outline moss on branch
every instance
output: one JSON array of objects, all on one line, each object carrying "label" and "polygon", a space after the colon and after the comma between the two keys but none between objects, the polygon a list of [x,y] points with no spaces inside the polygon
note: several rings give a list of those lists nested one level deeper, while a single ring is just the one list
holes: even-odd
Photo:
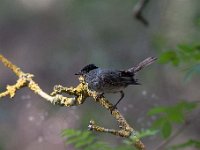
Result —
[{"label": "moss on branch", "polygon": [[[53,104],[69,107],[78,105],[83,104],[87,97],[92,97],[93,100],[98,103],[103,107],[110,111],[112,116],[115,118],[119,125],[119,130],[112,129],[108,129],[97,125],[94,121],[90,121],[89,125],[88,126],[89,129],[94,131],[101,132],[110,133],[114,135],[128,138],[136,132],[127,122],[123,116],[118,110],[119,109],[111,109],[113,108],[113,104],[108,101],[105,97],[99,97],[95,91],[90,91],[88,88],[87,84],[84,80],[83,77],[79,77],[80,84],[76,87],[64,87],[60,85],[58,85],[54,86],[53,93],[49,94],[43,91],[39,86],[33,79],[33,75],[28,73],[24,73],[20,68],[13,64],[2,55],[0,53],[0,60],[6,67],[10,69],[17,75],[19,79],[17,80],[16,84],[12,85],[7,85],[6,91],[2,92],[0,92],[0,98],[2,98],[6,96],[10,96],[10,99],[14,97],[16,92],[22,88],[27,87],[32,90],[32,91]],[[144,144],[139,139],[135,133],[135,142],[134,144],[136,148],[140,150],[144,150],[145,148]],[[72,97],[69,97],[63,96],[62,93],[65,93]]]}]

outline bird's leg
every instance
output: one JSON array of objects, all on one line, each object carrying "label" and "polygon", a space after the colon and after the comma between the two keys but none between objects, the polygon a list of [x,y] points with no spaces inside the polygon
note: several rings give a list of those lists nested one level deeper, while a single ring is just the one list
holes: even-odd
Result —
[{"label": "bird's leg", "polygon": [[119,100],[117,102],[112,108],[112,110],[116,109],[118,104],[119,104],[119,102],[123,99],[124,95],[124,92],[122,91],[120,91],[121,96]]}]

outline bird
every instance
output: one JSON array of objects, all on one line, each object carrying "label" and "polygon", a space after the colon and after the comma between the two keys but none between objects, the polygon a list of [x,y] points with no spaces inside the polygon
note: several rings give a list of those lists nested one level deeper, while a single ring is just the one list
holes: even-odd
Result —
[{"label": "bird", "polygon": [[124,97],[125,94],[124,94],[123,90],[130,85],[139,85],[141,84],[137,81],[139,80],[135,78],[136,73],[154,62],[157,58],[155,57],[149,57],[147,58],[134,67],[127,69],[123,70],[113,69],[100,68],[93,64],[89,64],[85,66],[77,73],[74,74],[77,75],[82,76],[87,84],[89,89],[97,92],[99,97],[104,96],[105,93],[120,93],[120,98],[112,108],[112,110],[116,108],[119,103]]}]

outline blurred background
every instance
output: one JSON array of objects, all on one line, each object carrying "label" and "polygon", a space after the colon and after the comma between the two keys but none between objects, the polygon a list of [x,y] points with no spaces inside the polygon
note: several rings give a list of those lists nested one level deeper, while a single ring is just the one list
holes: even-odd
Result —
[{"label": "blurred background", "polygon": [[[137,1],[133,0],[122,1],[118,0],[14,0],[0,0],[0,53],[1,53],[24,71],[35,75],[34,79],[41,87],[45,91],[49,93],[52,91],[54,85],[59,84],[66,86],[75,86],[79,83],[77,78],[74,74],[87,64],[93,63],[100,67],[108,68],[125,69],[135,65],[147,57],[152,56],[158,56],[164,51],[171,49],[175,49],[178,44],[183,43],[198,43],[200,36],[200,0],[158,0],[150,1],[143,13],[149,22],[149,28],[145,26],[133,18],[133,8]],[[13,149],[18,150],[52,150],[56,149],[61,150],[74,150],[73,146],[66,146],[63,139],[60,135],[62,129],[69,128],[87,130],[88,123],[91,119],[95,120],[98,124],[110,128],[117,128],[116,122],[108,112],[92,100],[88,99],[84,104],[77,107],[66,108],[53,105],[36,95],[27,88],[19,90],[13,100],[4,97],[0,102],[0,149],[5,150],[9,150]],[[118,107],[130,124],[137,130],[145,129],[151,126],[151,122],[156,118],[147,115],[148,109],[161,105],[171,105],[184,99],[190,101],[199,99],[199,87],[200,79],[197,75],[188,81],[184,80],[184,71],[188,66],[178,67],[156,63],[140,72],[137,76],[142,86],[131,86],[125,90],[125,97]],[[7,84],[14,84],[17,78],[14,74],[0,63],[0,91],[4,91]],[[175,143],[189,137],[195,137],[200,138],[200,131],[199,127],[200,119],[197,118],[195,122],[173,142]],[[123,139],[109,134],[93,133],[100,138],[108,140],[111,145],[116,145]],[[162,141],[157,137],[152,137],[143,140],[149,149],[152,149]],[[119,98],[119,94],[109,94],[105,96],[110,98],[113,104]]]}]

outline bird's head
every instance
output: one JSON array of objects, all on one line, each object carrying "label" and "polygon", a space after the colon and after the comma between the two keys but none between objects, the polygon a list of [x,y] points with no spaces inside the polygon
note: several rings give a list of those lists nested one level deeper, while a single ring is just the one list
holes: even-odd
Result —
[{"label": "bird's head", "polygon": [[77,75],[83,75],[88,73],[92,70],[99,68],[93,64],[90,64],[82,68],[80,72],[74,74]]}]

